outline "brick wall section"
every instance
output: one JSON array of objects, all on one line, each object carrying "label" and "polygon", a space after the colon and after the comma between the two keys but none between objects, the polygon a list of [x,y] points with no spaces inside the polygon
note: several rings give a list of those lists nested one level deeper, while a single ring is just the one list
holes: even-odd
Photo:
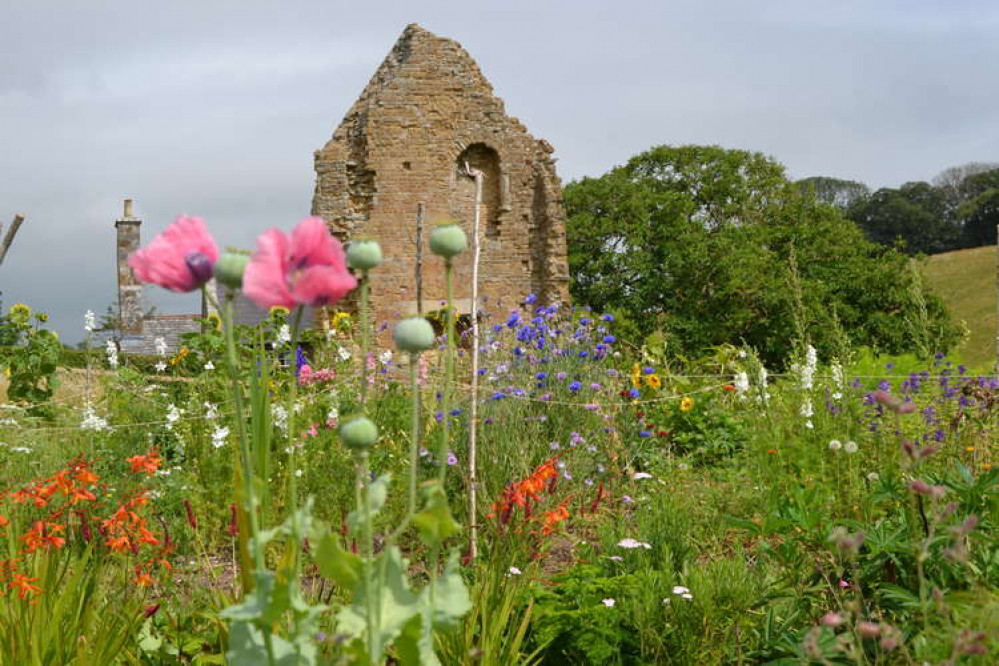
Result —
[{"label": "brick wall section", "polygon": [[183,315],[153,315],[142,319],[142,331],[140,335],[125,335],[121,341],[121,347],[126,353],[156,355],[155,341],[157,337],[162,337],[166,342],[170,355],[174,354],[182,345],[181,336],[186,333],[197,332],[201,331],[200,315]]},{"label": "brick wall section", "polygon": [[[552,147],[546,141],[533,138],[516,118],[511,118],[474,61],[457,42],[439,37],[415,25],[408,26],[327,144],[315,153],[316,185],[311,212],[326,219],[339,238],[370,237],[381,242],[386,260],[371,282],[376,322],[415,312],[415,218],[418,201],[427,203],[424,245],[424,309],[435,310],[444,295],[443,263],[426,249],[426,239],[435,221],[457,218],[471,235],[474,203],[474,183],[459,174],[464,161],[486,173],[481,227],[480,296],[483,309],[500,316],[529,293],[537,293],[542,302],[568,301],[568,283],[564,215]],[[456,297],[467,301],[471,288],[471,252],[456,261]]]}]

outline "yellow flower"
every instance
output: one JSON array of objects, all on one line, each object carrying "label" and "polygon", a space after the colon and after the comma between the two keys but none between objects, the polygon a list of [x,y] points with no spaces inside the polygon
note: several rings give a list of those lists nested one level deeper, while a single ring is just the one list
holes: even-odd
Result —
[{"label": "yellow flower", "polygon": [[349,330],[351,323],[351,317],[349,313],[341,311],[337,311],[330,317],[330,327],[334,330],[341,332]]},{"label": "yellow flower", "polygon": [[170,365],[174,366],[181,362],[190,352],[188,348],[184,345],[178,352],[170,361]]},{"label": "yellow flower", "polygon": [[645,381],[649,387],[658,390],[661,386],[661,380],[657,374],[650,374],[645,377]]},{"label": "yellow flower", "polygon": [[281,306],[272,306],[269,311],[269,315],[272,317],[279,317],[286,318],[290,312],[288,308]]},{"label": "yellow flower", "polygon": [[47,313],[41,312],[35,313],[35,317],[38,322],[43,323],[47,322],[49,317],[48,317]]},{"label": "yellow flower", "polygon": [[220,317],[217,313],[212,312],[208,314],[205,320],[215,331],[222,331],[222,321]]},{"label": "yellow flower", "polygon": [[966,452],[973,452],[975,451],[975,447],[971,446],[968,446],[965,448]]},{"label": "yellow flower", "polygon": [[641,376],[641,366],[636,362],[633,366],[631,373],[631,380],[633,387],[637,389],[641,387],[642,383]]},{"label": "yellow flower", "polygon": [[693,410],[695,403],[694,399],[688,396],[682,398],[680,405],[680,410],[684,412],[689,412]]}]

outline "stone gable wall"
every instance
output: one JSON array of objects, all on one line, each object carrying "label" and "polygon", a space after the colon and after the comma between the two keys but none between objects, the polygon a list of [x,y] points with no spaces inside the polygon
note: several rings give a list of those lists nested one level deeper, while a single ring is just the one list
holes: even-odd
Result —
[{"label": "stone gable wall", "polygon": [[[314,155],[317,179],[312,212],[325,218],[339,238],[372,237],[382,244],[385,260],[372,283],[372,298],[379,321],[415,311],[415,221],[418,202],[425,202],[428,216],[424,228],[424,309],[435,310],[444,293],[442,261],[428,251],[426,242],[435,221],[457,218],[471,235],[474,211],[474,183],[459,173],[465,160],[486,174],[481,226],[480,292],[483,309],[501,314],[533,291],[545,302],[567,301],[568,276],[561,192],[549,143],[533,138],[516,118],[511,118],[474,61],[459,44],[412,25],[407,28],[327,144]],[[466,301],[470,297],[471,252],[456,260],[456,297]]]}]

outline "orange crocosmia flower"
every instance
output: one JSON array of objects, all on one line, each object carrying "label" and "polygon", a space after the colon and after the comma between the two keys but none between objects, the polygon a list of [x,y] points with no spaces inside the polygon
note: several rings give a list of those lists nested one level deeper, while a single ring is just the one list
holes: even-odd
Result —
[{"label": "orange crocosmia flower", "polygon": [[121,536],[109,538],[107,544],[110,549],[119,552],[128,552],[132,550],[132,546],[130,538],[128,535],[121,535]]},{"label": "orange crocosmia flower", "polygon": [[100,478],[85,466],[81,466],[76,471],[74,476],[77,482],[84,485],[95,485]]},{"label": "orange crocosmia flower", "polygon": [[84,487],[74,487],[71,492],[71,503],[76,504],[83,501],[96,501],[96,496]]},{"label": "orange crocosmia flower", "polygon": [[131,466],[131,471],[134,473],[144,472],[149,476],[153,476],[159,468],[162,461],[158,456],[155,449],[151,449],[146,455],[139,455],[125,459]]},{"label": "orange crocosmia flower", "polygon": [[43,593],[39,586],[31,584],[38,580],[38,578],[30,578],[18,573],[14,573],[9,582],[10,589],[17,591],[22,600],[26,599],[29,594],[36,595]]},{"label": "orange crocosmia flower", "polygon": [[5,527],[9,525],[10,521],[5,516],[1,515],[0,516],[0,527]]},{"label": "orange crocosmia flower", "polygon": [[66,529],[62,525],[50,522],[36,521],[25,535],[21,536],[20,539],[25,542],[25,548],[28,553],[32,553],[40,548],[51,547],[60,548],[64,546],[66,541],[64,537],[57,536]]},{"label": "orange crocosmia flower", "polygon": [[145,572],[142,572],[137,574],[134,581],[136,585],[143,587],[148,587],[154,585],[155,581],[149,573]]},{"label": "orange crocosmia flower", "polygon": [[736,390],[736,389],[735,385],[731,384],[727,384],[722,387],[726,391],[732,391]]}]

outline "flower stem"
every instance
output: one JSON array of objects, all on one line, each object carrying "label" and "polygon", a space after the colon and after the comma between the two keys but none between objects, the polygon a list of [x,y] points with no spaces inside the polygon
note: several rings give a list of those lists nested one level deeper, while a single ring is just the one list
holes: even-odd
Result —
[{"label": "flower stem", "polygon": [[360,402],[363,410],[367,400],[368,376],[368,357],[370,346],[370,315],[369,292],[369,272],[365,268],[361,273],[360,290],[361,359],[360,388]]},{"label": "flower stem", "polygon": [[441,393],[441,405],[442,417],[441,440],[438,456],[438,463],[440,467],[438,474],[442,488],[446,476],[447,468],[447,459],[450,445],[449,426],[449,415],[450,405],[449,396],[454,378],[455,342],[456,329],[454,316],[455,310],[453,280],[453,268],[451,258],[445,258],[446,308],[445,320],[446,324],[445,378]]}]

